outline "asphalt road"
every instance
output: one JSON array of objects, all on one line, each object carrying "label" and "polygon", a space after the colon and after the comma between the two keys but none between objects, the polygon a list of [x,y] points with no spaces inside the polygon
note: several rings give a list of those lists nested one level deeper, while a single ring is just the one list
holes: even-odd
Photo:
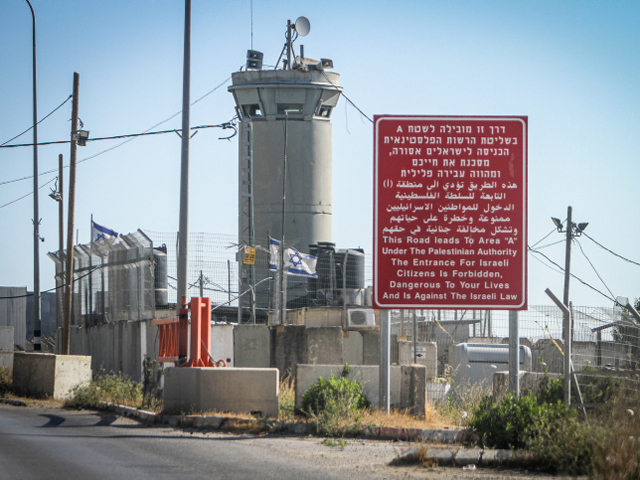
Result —
[{"label": "asphalt road", "polygon": [[450,468],[427,469],[420,467],[388,467],[388,462],[409,445],[400,443],[351,439],[345,448],[324,446],[316,437],[255,436],[181,430],[163,426],[146,426],[132,420],[111,414],[86,411],[73,411],[54,408],[26,408],[0,404],[0,479],[155,479],[367,479],[430,478],[444,479],[459,478],[498,478],[536,477],[511,472],[484,470],[471,472]]}]

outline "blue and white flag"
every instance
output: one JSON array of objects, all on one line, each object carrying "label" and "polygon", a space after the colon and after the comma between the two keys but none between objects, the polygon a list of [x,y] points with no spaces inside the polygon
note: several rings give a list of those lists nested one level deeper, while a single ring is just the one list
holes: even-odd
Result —
[{"label": "blue and white flag", "polygon": [[118,237],[118,233],[108,228],[103,226],[96,223],[92,219],[91,224],[91,237],[92,241],[97,241],[102,238],[109,239],[114,239]]},{"label": "blue and white flag", "polygon": [[[316,267],[317,257],[308,254],[302,253],[293,247],[285,245],[283,251],[284,257],[283,268],[286,273],[290,275],[302,276],[306,277],[317,278]],[[270,256],[269,269],[277,272],[280,259],[280,241],[270,238]]]}]

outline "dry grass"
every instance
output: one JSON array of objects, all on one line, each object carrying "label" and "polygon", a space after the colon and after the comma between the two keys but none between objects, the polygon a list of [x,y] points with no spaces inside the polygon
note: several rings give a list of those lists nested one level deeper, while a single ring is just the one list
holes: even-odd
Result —
[{"label": "dry grass", "polygon": [[7,398],[13,391],[13,386],[12,369],[3,367],[0,367],[0,398]]},{"label": "dry grass", "polygon": [[611,427],[603,435],[596,444],[594,455],[595,462],[595,473],[598,478],[615,480],[622,479],[640,479],[640,409],[636,408],[617,407],[609,420]]},{"label": "dry grass", "polygon": [[405,410],[392,409],[388,414],[378,409],[372,408],[362,412],[360,422],[365,425],[405,428],[438,429],[455,426],[454,424],[445,417],[443,417],[432,405],[428,404],[426,406],[425,419],[420,419],[411,415]]}]

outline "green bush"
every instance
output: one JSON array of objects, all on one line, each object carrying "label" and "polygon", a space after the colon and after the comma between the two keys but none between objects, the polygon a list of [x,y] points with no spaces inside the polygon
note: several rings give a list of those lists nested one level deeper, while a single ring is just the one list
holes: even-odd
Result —
[{"label": "green bush", "polygon": [[542,418],[542,409],[532,394],[522,396],[519,400],[515,394],[507,394],[502,402],[498,404],[493,403],[491,396],[485,396],[474,410],[467,429],[472,435],[477,437],[481,446],[504,449],[515,448],[524,448],[529,440],[527,433],[528,428]]},{"label": "green bush", "polygon": [[327,381],[319,377],[316,383],[310,386],[308,390],[304,393],[302,401],[302,411],[308,415],[316,415],[326,410],[336,409],[346,411],[353,411],[369,407],[370,403],[362,393],[363,387],[360,381],[350,381],[344,377],[336,378],[334,374]]},{"label": "green bush", "polygon": [[563,377],[553,378],[545,374],[535,392],[536,399],[539,404],[556,404],[563,401],[564,395]]},{"label": "green bush", "polygon": [[345,379],[349,367],[345,366],[345,370],[339,379],[333,375],[327,380],[320,378],[304,393],[302,401],[302,412],[316,421],[317,432],[330,436],[335,436],[345,432],[355,434],[361,428],[358,423],[359,419],[357,411],[369,407],[370,403],[362,393],[363,388],[361,382]]},{"label": "green bush", "polygon": [[532,454],[534,462],[541,470],[553,473],[560,473],[574,476],[579,475],[591,475],[594,470],[594,448],[601,433],[601,429],[578,421],[575,415],[567,415],[565,411],[568,407],[555,410],[555,415],[546,416],[542,421],[529,429],[530,440],[528,447]]}]

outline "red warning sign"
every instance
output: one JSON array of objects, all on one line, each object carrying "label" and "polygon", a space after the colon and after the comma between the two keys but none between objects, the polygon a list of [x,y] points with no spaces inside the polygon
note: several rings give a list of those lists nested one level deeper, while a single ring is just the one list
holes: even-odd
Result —
[{"label": "red warning sign", "polygon": [[527,117],[444,117],[383,115],[374,118],[374,305],[379,308],[416,308],[525,309],[527,304]]}]

